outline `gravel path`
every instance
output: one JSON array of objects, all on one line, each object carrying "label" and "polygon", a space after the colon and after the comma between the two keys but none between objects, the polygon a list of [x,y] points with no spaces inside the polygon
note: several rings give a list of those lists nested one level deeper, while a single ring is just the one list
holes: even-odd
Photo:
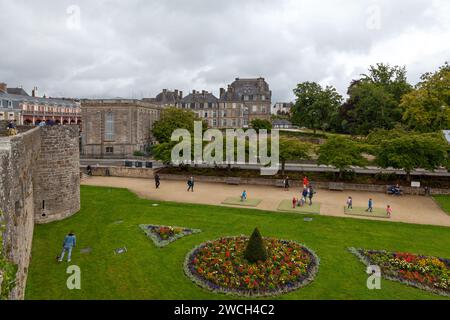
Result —
[{"label": "gravel path", "polygon": [[[386,220],[419,224],[450,226],[450,218],[431,198],[422,196],[392,196],[380,193],[373,193],[357,191],[333,191],[318,189],[312,201],[321,203],[320,214],[325,215],[363,219]],[[299,197],[300,192],[299,188],[291,188],[288,192],[283,189],[269,186],[243,185],[238,186],[219,183],[196,182],[194,192],[187,192],[187,184],[183,181],[161,181],[160,189],[155,189],[153,180],[146,179],[111,177],[100,177],[94,176],[82,180],[83,185],[105,186],[126,188],[143,198],[165,201],[219,205],[227,197],[241,195],[243,189],[247,190],[248,198],[257,198],[262,199],[258,206],[252,208],[265,210],[276,211],[281,200],[288,199],[292,200],[294,196]],[[374,200],[374,207],[385,208],[389,203],[394,211],[390,219],[351,216],[344,214],[344,206],[349,195],[353,198],[353,207],[366,207],[369,196]]]}]

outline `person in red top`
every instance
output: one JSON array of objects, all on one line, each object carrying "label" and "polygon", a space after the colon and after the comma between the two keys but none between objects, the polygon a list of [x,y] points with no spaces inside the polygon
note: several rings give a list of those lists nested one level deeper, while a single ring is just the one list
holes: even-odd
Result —
[{"label": "person in red top", "polygon": [[390,205],[387,205],[386,214],[387,212],[388,217],[391,217],[392,211],[392,207],[391,209]]},{"label": "person in red top", "polygon": [[303,187],[305,188],[309,185],[309,181],[307,177],[305,176],[304,175],[303,182]]}]

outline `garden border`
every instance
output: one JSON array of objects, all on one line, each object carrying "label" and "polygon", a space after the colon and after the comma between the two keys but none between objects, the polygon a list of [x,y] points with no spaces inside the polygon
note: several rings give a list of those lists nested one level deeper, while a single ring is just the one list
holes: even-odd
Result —
[{"label": "garden border", "polygon": [[[202,232],[202,230],[198,229],[194,229],[186,227],[172,226],[165,225],[145,224],[140,224],[139,226],[141,230],[145,233],[147,237],[151,239],[154,244],[159,248],[162,248],[179,239],[189,235],[196,234]],[[160,240],[154,233],[148,232],[147,228],[145,228],[149,226],[160,227],[167,227],[178,228],[183,229],[183,231],[167,240]],[[191,231],[190,233],[186,233],[186,229]]]},{"label": "garden border", "polygon": [[[441,296],[450,297],[450,293],[444,291],[440,289],[435,288],[431,288],[417,283],[392,276],[388,275],[384,275],[382,272],[381,276],[386,279],[397,282],[426,291],[436,294]],[[365,256],[360,253],[359,250],[367,250],[367,249],[348,247],[348,251],[354,255],[358,258],[360,262],[369,267],[371,264],[370,260]],[[385,250],[370,250],[375,252],[384,253],[391,253]],[[420,254],[415,254],[418,255]]]}]

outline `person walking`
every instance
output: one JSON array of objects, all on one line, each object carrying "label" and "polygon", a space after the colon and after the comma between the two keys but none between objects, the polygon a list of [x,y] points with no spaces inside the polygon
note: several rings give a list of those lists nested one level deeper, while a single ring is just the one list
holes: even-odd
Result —
[{"label": "person walking", "polygon": [[347,200],[347,209],[352,209],[352,198],[350,195]]},{"label": "person walking", "polygon": [[302,192],[302,206],[305,202],[306,204],[306,200],[308,196],[308,190],[305,186]]},{"label": "person walking", "polygon": [[247,195],[246,190],[243,190],[242,194],[241,195],[241,201],[245,201],[247,199]]},{"label": "person walking", "polygon": [[295,210],[297,203],[297,198],[296,200],[295,195],[292,200],[292,206]]},{"label": "person walking", "polygon": [[290,186],[289,183],[289,178],[287,175],[284,181],[284,187],[287,192]]},{"label": "person walking", "polygon": [[309,184],[309,181],[307,177],[308,176],[304,176],[303,181],[303,188],[307,188]]},{"label": "person walking", "polygon": [[60,256],[58,260],[60,262],[62,262],[66,251],[68,252],[67,261],[67,262],[71,262],[72,249],[76,246],[76,237],[74,233],[75,232],[70,232],[65,238],[63,244],[63,248]]},{"label": "person walking", "polygon": [[392,209],[390,205],[387,205],[386,212],[387,216],[390,218],[392,213]]},{"label": "person walking", "polygon": [[91,176],[92,176],[92,168],[89,164],[86,169],[88,175]]},{"label": "person walking", "polygon": [[154,177],[155,181],[155,185],[156,189],[158,189],[160,185],[160,177],[158,173],[156,173]]},{"label": "person walking", "polygon": [[188,188],[187,191],[191,191],[194,192],[194,180],[193,176],[191,176],[188,181],[187,184],[188,184]]},{"label": "person walking", "polygon": [[312,204],[312,199],[315,192],[314,191],[312,187],[310,186],[308,189],[308,193],[309,203],[310,207]]},{"label": "person walking", "polygon": [[373,210],[373,202],[372,198],[369,198],[368,203],[368,208],[364,211],[368,212],[372,212]]}]

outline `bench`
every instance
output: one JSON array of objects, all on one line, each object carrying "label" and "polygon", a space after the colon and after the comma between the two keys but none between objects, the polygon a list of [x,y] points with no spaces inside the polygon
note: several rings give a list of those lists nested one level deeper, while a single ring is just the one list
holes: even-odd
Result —
[{"label": "bench", "polygon": [[228,177],[226,180],[226,184],[237,185],[239,185],[241,181],[242,180],[238,177]]},{"label": "bench", "polygon": [[329,190],[334,190],[343,191],[344,189],[344,183],[342,182],[330,182],[329,185]]},{"label": "bench", "polygon": [[283,187],[284,189],[285,185],[285,180],[281,179],[282,180],[278,179],[280,180],[276,180],[276,187]]}]

